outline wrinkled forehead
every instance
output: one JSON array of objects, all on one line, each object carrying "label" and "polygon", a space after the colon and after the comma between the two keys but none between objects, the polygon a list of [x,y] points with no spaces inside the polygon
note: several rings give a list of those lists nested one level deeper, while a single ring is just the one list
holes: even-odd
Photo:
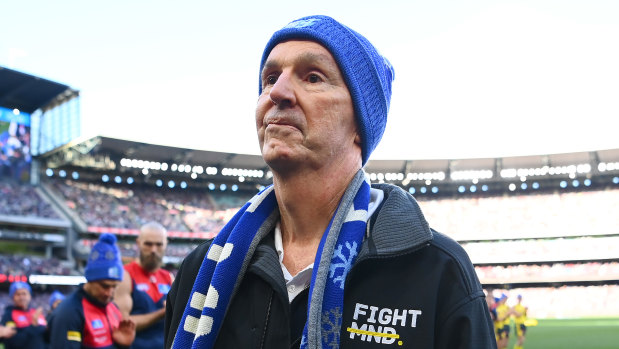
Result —
[{"label": "wrinkled forehead", "polygon": [[315,41],[303,40],[286,40],[275,45],[266,58],[262,68],[262,72],[275,66],[283,64],[282,60],[291,59],[293,63],[298,63],[313,64],[318,63],[327,66],[341,74],[341,70],[332,53],[323,45]]}]

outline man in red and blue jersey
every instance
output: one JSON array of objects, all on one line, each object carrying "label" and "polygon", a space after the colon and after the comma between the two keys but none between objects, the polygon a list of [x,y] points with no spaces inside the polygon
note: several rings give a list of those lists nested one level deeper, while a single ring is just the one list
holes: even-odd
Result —
[{"label": "man in red and blue jersey", "polygon": [[1,320],[1,324],[7,328],[12,328],[16,331],[3,341],[5,349],[46,349],[44,338],[47,323],[41,308],[34,309],[30,305],[32,292],[29,283],[18,281],[11,284],[9,290],[9,296],[13,301],[13,305],[7,306]]},{"label": "man in red and blue jersey", "polygon": [[125,272],[123,280],[118,288],[115,300],[124,316],[129,316],[136,324],[137,333],[132,348],[137,349],[164,348],[164,322],[166,297],[173,281],[172,275],[167,271],[161,268],[167,245],[167,230],[160,224],[156,222],[150,222],[143,225],[136,240],[140,258],[124,266]]},{"label": "man in red and blue jersey", "polygon": [[86,283],[79,286],[77,290],[66,298],[52,313],[49,326],[50,349],[76,349],[80,348],[97,349],[105,349],[128,348],[132,343],[135,337],[135,323],[129,319],[124,319],[118,307],[112,302],[115,291],[123,277],[123,268],[118,247],[116,245],[116,237],[111,234],[102,234],[98,241],[91,250],[85,272]]}]

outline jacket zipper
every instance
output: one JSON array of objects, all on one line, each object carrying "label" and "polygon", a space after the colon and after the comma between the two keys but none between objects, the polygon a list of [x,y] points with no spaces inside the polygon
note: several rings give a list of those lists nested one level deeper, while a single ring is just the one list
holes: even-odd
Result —
[{"label": "jacket zipper", "polygon": [[263,349],[264,347],[267,329],[270,316],[272,300],[273,300],[273,295],[275,291],[271,290],[268,306],[266,313],[266,317],[265,317],[263,334],[261,339],[260,348]]}]

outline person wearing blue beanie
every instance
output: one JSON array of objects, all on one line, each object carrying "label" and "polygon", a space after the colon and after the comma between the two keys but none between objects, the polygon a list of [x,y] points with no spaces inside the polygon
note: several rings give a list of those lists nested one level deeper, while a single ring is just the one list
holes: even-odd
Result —
[{"label": "person wearing blue beanie", "polygon": [[89,255],[84,274],[87,282],[79,286],[77,290],[68,296],[50,313],[48,331],[49,349],[80,348],[125,348],[131,345],[135,337],[136,332],[135,323],[130,319],[124,318],[118,307],[113,301],[115,292],[123,277],[123,268],[119,249],[116,244],[117,240],[114,235],[105,233],[100,236],[98,241],[94,244]]},{"label": "person wearing blue beanie", "polygon": [[5,339],[3,343],[5,348],[10,349],[16,348],[23,349],[34,349],[45,348],[44,336],[46,328],[47,322],[43,315],[43,308],[31,308],[32,290],[29,284],[25,282],[17,281],[12,283],[9,288],[9,295],[13,302],[13,304],[6,307],[0,321],[0,327],[11,328],[15,331],[10,337]]},{"label": "person wearing blue beanie", "polygon": [[25,282],[20,281],[16,281],[12,283],[11,284],[9,288],[9,297],[12,299],[16,291],[21,289],[25,289],[30,294],[32,294],[32,290],[29,284]]},{"label": "person wearing blue beanie", "polygon": [[271,171],[273,183],[252,198],[218,234],[213,240],[200,245],[185,258],[167,297],[165,324],[165,348],[342,348],[383,348],[389,346],[444,349],[453,348],[496,348],[492,324],[483,291],[466,252],[452,239],[431,229],[414,198],[399,187],[387,184],[372,184],[363,169],[385,133],[390,105],[395,71],[389,60],[363,35],[329,16],[313,15],[292,21],[270,36],[260,57],[258,95],[255,123],[261,155]]},{"label": "person wearing blue beanie", "polygon": [[55,290],[50,296],[49,300],[49,304],[50,310],[54,310],[61,301],[65,299],[65,295],[63,294],[59,291]]}]

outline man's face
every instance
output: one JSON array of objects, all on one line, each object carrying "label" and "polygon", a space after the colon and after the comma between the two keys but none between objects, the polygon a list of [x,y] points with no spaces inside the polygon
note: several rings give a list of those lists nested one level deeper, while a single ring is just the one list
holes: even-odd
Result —
[{"label": "man's face", "polygon": [[145,229],[140,232],[140,236],[136,240],[139,251],[139,255],[140,265],[145,269],[149,271],[153,271],[160,267],[161,265],[167,244],[167,240],[165,232],[154,229]]},{"label": "man's face", "polygon": [[275,170],[282,170],[304,166],[315,169],[335,164],[344,156],[358,152],[360,157],[360,138],[357,134],[352,99],[339,68],[331,53],[321,45],[310,41],[288,41],[279,44],[272,49],[261,72],[262,90],[256,109],[256,126],[263,159]]},{"label": "man's face", "polygon": [[116,280],[98,280],[96,281],[88,282],[85,287],[85,291],[92,297],[102,304],[106,304],[110,303],[113,299],[114,294],[116,289],[120,282]]},{"label": "man's face", "polygon": [[26,289],[22,288],[15,291],[13,297],[14,305],[19,308],[23,309],[27,309],[31,300],[31,295],[29,291]]}]

